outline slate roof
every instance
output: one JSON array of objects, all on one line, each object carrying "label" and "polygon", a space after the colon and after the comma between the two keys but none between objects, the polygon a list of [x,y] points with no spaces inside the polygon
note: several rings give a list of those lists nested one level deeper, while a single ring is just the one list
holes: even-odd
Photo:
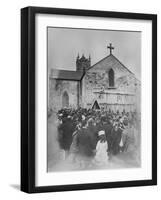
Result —
[{"label": "slate roof", "polygon": [[50,78],[58,79],[63,80],[68,80],[79,81],[81,80],[83,76],[83,72],[79,71],[75,71],[63,70],[52,69],[51,71]]}]

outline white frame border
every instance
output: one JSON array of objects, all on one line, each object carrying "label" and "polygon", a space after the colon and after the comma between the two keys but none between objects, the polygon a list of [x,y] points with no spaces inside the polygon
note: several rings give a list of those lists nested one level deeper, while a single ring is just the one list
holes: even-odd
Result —
[{"label": "white frame border", "polygon": [[[36,68],[36,116],[36,139],[35,160],[36,178],[35,182],[36,186],[66,185],[71,184],[91,183],[108,182],[122,181],[145,180],[152,179],[152,91],[152,27],[152,20],[137,20],[125,19],[109,18],[93,17],[63,16],[65,15],[36,14],[35,48],[36,62],[35,64]],[[69,172],[59,172],[47,173],[47,133],[47,97],[46,99],[47,91],[47,38],[47,31],[46,30],[47,26],[66,27],[77,28],[122,30],[141,31],[142,33],[141,48],[141,67],[142,65],[141,74],[141,106],[142,104],[141,113],[141,118],[142,122],[141,127],[141,152],[142,164],[141,168],[131,169],[106,170]]]}]

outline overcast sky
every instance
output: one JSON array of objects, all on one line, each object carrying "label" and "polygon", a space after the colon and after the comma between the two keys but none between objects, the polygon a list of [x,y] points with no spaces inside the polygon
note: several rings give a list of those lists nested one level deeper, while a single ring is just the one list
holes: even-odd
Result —
[{"label": "overcast sky", "polygon": [[140,79],[141,73],[140,75],[141,69],[141,33],[139,32],[116,31],[102,30],[80,29],[59,28],[48,28],[48,67],[50,68],[70,70],[76,70],[76,59],[77,55],[82,56],[83,52],[86,57],[91,56],[91,64],[93,65],[101,59],[109,55],[109,49],[107,49],[107,44],[108,46],[110,42],[114,46],[113,55],[117,57],[120,61],[136,75],[136,77]]}]

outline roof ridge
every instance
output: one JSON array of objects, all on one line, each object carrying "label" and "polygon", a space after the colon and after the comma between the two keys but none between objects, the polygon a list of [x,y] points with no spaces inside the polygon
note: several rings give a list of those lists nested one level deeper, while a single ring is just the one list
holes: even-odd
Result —
[{"label": "roof ridge", "polygon": [[61,70],[57,69],[52,69],[52,71],[50,75],[50,78],[52,78],[66,80],[79,80],[79,82],[82,78],[83,74],[83,72],[79,71],[63,70],[59,69]]},{"label": "roof ridge", "polygon": [[136,75],[130,70],[128,69],[130,68],[128,68],[117,58],[112,54],[113,57],[125,68],[131,73],[134,75]]},{"label": "roof ridge", "polygon": [[75,70],[76,71],[72,70],[59,69],[53,69],[52,67],[52,71],[63,71],[74,72],[78,72]]},{"label": "roof ridge", "polygon": [[112,54],[109,54],[109,55],[103,58],[97,62],[89,68],[88,69],[87,71],[92,68],[97,64],[101,62],[111,56],[113,57],[124,67],[131,73],[134,75],[136,75],[126,67],[121,61]]},{"label": "roof ridge", "polygon": [[132,71],[127,67],[117,58],[112,54],[113,57],[126,69],[132,74],[135,76],[135,80],[136,78],[139,82],[140,81]]},{"label": "roof ridge", "polygon": [[112,55],[113,54],[109,54],[109,55],[105,57],[98,61],[90,67],[89,67],[87,71],[92,68],[97,64],[101,62]]}]

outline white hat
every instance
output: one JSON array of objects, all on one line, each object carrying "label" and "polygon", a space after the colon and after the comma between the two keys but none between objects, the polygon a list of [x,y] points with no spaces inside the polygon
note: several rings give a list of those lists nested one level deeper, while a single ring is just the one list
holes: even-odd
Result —
[{"label": "white hat", "polygon": [[98,134],[99,136],[104,135],[105,135],[105,131],[103,130],[99,131]]},{"label": "white hat", "polygon": [[82,116],[82,120],[85,120],[85,116],[83,114]]}]

